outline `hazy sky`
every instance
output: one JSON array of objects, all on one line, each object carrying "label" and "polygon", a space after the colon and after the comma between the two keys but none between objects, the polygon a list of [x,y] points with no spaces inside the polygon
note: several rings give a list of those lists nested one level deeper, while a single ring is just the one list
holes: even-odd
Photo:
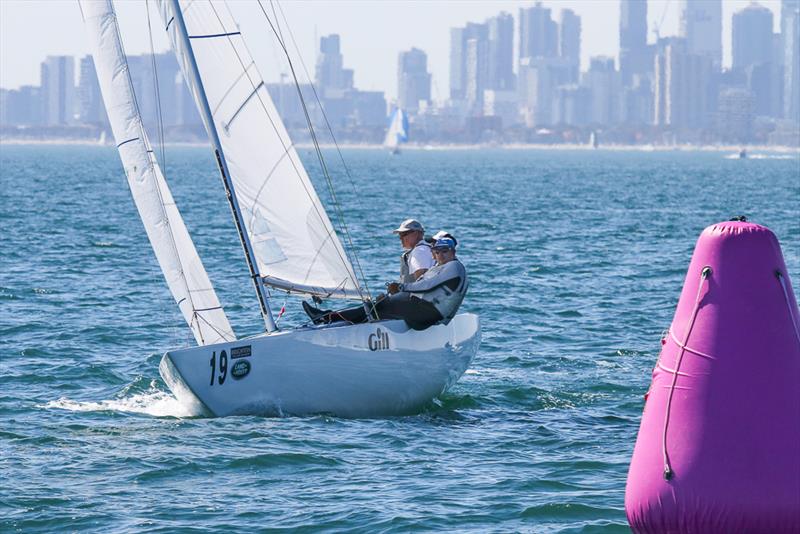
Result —
[{"label": "hazy sky", "polygon": [[[332,33],[341,34],[345,67],[355,69],[355,86],[365,90],[385,90],[389,99],[396,96],[397,53],[415,46],[428,54],[429,71],[433,74],[432,97],[437,100],[446,98],[449,91],[449,28],[472,21],[481,22],[503,10],[512,13],[516,20],[519,8],[533,6],[533,1],[494,0],[490,1],[437,0],[417,1],[380,0],[343,1],[329,0],[283,0],[281,4],[306,64],[312,74],[318,37]],[[76,0],[0,0],[0,87],[7,88],[39,84],[39,63],[48,55],[67,55],[82,56],[88,53],[88,45]],[[617,56],[618,50],[619,0],[546,0],[542,3],[553,10],[553,18],[558,20],[560,8],[570,8],[582,17],[582,62],[585,69],[589,56],[602,55]],[[228,0],[232,10],[239,21],[266,81],[275,81],[286,68],[269,34],[269,28],[255,0]],[[118,0],[115,2],[127,53],[136,54],[150,51],[144,0]],[[649,29],[653,40],[652,28],[663,19],[660,30],[661,36],[677,34],[678,28],[678,0],[648,0]],[[731,14],[749,5],[750,0],[723,0],[723,39],[724,63],[730,66],[731,30]],[[150,7],[157,52],[166,50],[168,45],[154,5]],[[759,3],[773,10],[776,32],[779,24],[780,0],[763,0]],[[269,10],[269,0],[262,1]]]}]

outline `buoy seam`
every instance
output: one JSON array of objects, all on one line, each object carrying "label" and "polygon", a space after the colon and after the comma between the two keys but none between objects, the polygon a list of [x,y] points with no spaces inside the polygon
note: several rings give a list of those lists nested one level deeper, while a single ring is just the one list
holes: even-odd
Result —
[{"label": "buoy seam", "polygon": [[786,286],[786,284],[782,273],[778,270],[776,272],[776,276],[780,282],[788,309],[790,318],[798,343],[800,343],[800,330],[798,327],[793,308]]},{"label": "buoy seam", "polygon": [[662,437],[662,452],[664,464],[664,478],[667,480],[672,479],[673,473],[667,448],[667,438],[671,405],[683,356],[686,351],[686,347],[699,310],[703,283],[711,274],[711,268],[707,266],[702,269],[694,306],[687,328],[683,343],[679,343],[680,351],[675,366],[667,400]]},{"label": "buoy seam", "polygon": [[675,337],[674,333],[670,330],[669,333],[672,339],[680,348],[699,356],[710,359],[715,360],[716,357],[691,348],[682,343]]},{"label": "buoy seam", "polygon": [[669,368],[663,365],[659,362],[658,365],[659,368],[669,373],[676,373],[682,376],[686,377],[691,376],[689,373],[682,372],[678,372],[674,369]]}]

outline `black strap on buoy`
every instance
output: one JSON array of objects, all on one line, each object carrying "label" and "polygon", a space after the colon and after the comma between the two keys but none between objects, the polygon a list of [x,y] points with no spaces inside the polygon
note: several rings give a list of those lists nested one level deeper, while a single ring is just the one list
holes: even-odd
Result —
[{"label": "black strap on buoy", "polygon": [[732,221],[743,222],[747,222],[747,217],[744,215],[737,215],[739,216],[735,216],[728,220]]}]

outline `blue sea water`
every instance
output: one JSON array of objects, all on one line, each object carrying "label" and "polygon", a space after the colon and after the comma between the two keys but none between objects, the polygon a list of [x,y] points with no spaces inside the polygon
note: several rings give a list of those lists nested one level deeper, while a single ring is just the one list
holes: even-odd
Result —
[{"label": "blue sea water", "polygon": [[[776,232],[796,288],[800,277],[800,160],[796,155],[739,161],[719,153],[495,150],[407,151],[398,157],[371,150],[345,150],[352,184],[329,151],[340,199],[370,284],[377,289],[398,270],[399,242],[390,232],[403,218],[418,217],[433,231],[444,228],[456,233],[472,282],[464,308],[483,317],[483,344],[469,371],[450,392],[415,416],[353,421],[329,416],[194,418],[169,393],[156,370],[163,351],[193,343],[163,281],[126,186],[116,150],[104,147],[1,145],[0,158],[0,531],[148,532],[290,530],[508,532],[627,532],[623,503],[626,473],[661,332],[669,325],[695,241],[704,227],[742,213]],[[165,166],[175,197],[238,335],[255,334],[261,327],[257,305],[212,157],[206,148],[167,147]],[[297,300],[291,299],[282,326],[304,320]],[[320,173],[310,150],[300,153],[317,181]]]}]

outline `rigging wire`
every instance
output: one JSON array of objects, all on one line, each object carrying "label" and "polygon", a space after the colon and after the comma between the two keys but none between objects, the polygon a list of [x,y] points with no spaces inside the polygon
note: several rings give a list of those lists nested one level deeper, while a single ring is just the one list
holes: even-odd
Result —
[{"label": "rigging wire", "polygon": [[[355,249],[351,234],[345,221],[343,212],[334,188],[332,179],[319,144],[291,57],[284,40],[275,8],[272,0],[270,2],[275,19],[274,25],[263,5],[262,0],[258,0],[259,7],[278,41],[286,57],[304,114],[312,141],[329,190],[342,232],[346,240],[350,254],[353,258],[365,287],[373,313],[377,315],[375,303],[372,299],[367,280]],[[286,26],[293,43],[298,51],[298,57],[305,73],[335,147],[354,193],[357,199],[357,192],[353,179],[334,134],[315,87],[311,80],[290,27],[280,4],[278,4]]]},{"label": "rigging wire", "polygon": [[149,0],[145,0],[150,49],[151,63],[151,68],[153,73],[154,89],[157,112],[157,120],[159,136],[159,146],[161,154],[160,166],[165,178],[167,173],[166,164],[165,149],[163,120],[160,93],[160,86],[158,76],[158,72],[154,47],[153,34],[151,24],[149,5]]}]

